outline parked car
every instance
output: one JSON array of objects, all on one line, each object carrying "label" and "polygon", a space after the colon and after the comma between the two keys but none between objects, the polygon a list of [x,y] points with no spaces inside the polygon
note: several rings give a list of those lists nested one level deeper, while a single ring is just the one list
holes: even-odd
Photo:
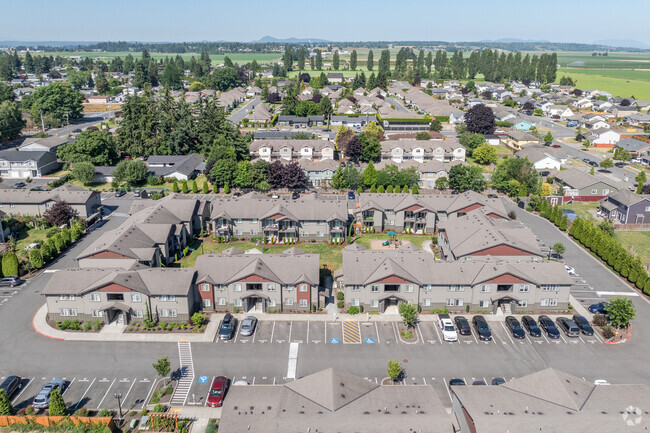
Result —
[{"label": "parked car", "polygon": [[349,191],[347,195],[347,198],[351,200],[354,200],[355,199],[355,195],[353,191]]},{"label": "parked car", "polygon": [[492,378],[491,384],[496,386],[501,385],[506,383],[506,381],[504,378],[500,377],[494,377],[496,378]]},{"label": "parked car", "polygon": [[459,334],[464,335],[471,335],[471,328],[468,321],[465,317],[461,316],[456,316],[454,319],[455,324]]},{"label": "parked car", "polygon": [[619,162],[615,162],[615,164],[614,164],[617,168],[621,168],[625,167],[626,163],[621,161],[617,161]]},{"label": "parked car", "polygon": [[0,385],[0,390],[4,390],[4,393],[8,396],[6,397],[11,397],[16,391],[22,387],[22,379],[17,376],[8,376]]},{"label": "parked car", "polygon": [[557,322],[558,326],[563,330],[568,337],[577,338],[580,334],[580,329],[573,320],[565,317],[558,317]]},{"label": "parked car", "polygon": [[536,322],[531,316],[523,316],[521,320],[522,323],[524,327],[528,332],[531,337],[540,337],[541,335],[541,331]]},{"label": "parked car", "polygon": [[541,171],[540,174],[541,176],[546,177],[550,176],[550,171],[544,170],[546,171]]},{"label": "parked car", "polygon": [[449,381],[449,386],[465,386],[466,384],[464,380],[462,380],[464,379],[454,378]]},{"label": "parked car", "polygon": [[296,200],[296,199],[300,198],[300,194],[296,192],[293,192],[291,198],[292,200]]},{"label": "parked car", "polygon": [[566,265],[565,264],[565,269],[566,269],[569,275],[574,276],[576,275],[575,270],[573,267]]},{"label": "parked car", "polygon": [[226,313],[219,328],[218,335],[220,340],[228,340],[232,339],[235,333],[237,326],[237,320],[230,313]]},{"label": "parked car", "polygon": [[27,185],[23,182],[17,182],[12,185],[12,186],[14,189],[18,189],[23,188]]},{"label": "parked car", "polygon": [[236,192],[231,196],[234,198],[236,198],[241,197],[241,193],[240,192]]},{"label": "parked car", "polygon": [[592,166],[594,167],[598,167],[599,165],[598,163],[592,160],[589,160],[587,163]]},{"label": "parked car", "polygon": [[229,379],[224,376],[218,376],[213,380],[207,400],[207,405],[210,407],[221,407],[228,388]]},{"label": "parked car", "polygon": [[575,323],[580,329],[583,334],[588,336],[592,336],[594,333],[594,331],[588,320],[585,317],[578,314],[574,314],[573,316],[573,320]]},{"label": "parked car", "polygon": [[521,339],[525,338],[525,333],[521,325],[517,319],[513,316],[507,316],[505,320],[507,326],[515,339]]},{"label": "parked car", "polygon": [[277,193],[273,193],[271,196],[272,199],[279,199],[280,197]]},{"label": "parked car", "polygon": [[471,384],[474,386],[485,386],[487,385],[485,381],[483,380],[476,380]]},{"label": "parked car", "polygon": [[611,384],[606,380],[602,379],[601,379],[597,379],[594,381],[594,385],[601,386],[606,386]]},{"label": "parked car", "polygon": [[481,340],[489,341],[493,339],[487,322],[484,317],[480,315],[477,315],[472,318],[473,325],[477,334]]},{"label": "parked car", "polygon": [[488,198],[490,198],[495,199],[499,197],[495,194],[491,193],[492,194],[488,194]]},{"label": "parked car", "polygon": [[82,130],[78,128],[71,131],[74,133],[81,133],[82,131]]},{"label": "parked car", "polygon": [[10,277],[5,277],[1,279],[0,280],[0,287],[15,287],[20,285],[24,283],[24,280],[21,279],[17,276],[8,276]]},{"label": "parked car", "polygon": [[448,314],[438,314],[438,324],[441,330],[443,336],[443,340],[446,341],[454,342],[458,340],[458,337],[455,329],[453,323]]},{"label": "parked car", "polygon": [[240,328],[240,334],[244,336],[249,336],[253,334],[256,328],[257,322],[257,318],[253,316],[249,316],[242,320],[242,322]]},{"label": "parked car", "polygon": [[553,148],[557,148],[558,149],[562,147],[561,145],[556,144],[552,145]]},{"label": "parked car", "polygon": [[53,379],[42,388],[34,399],[32,405],[36,409],[46,409],[49,407],[50,399],[51,392],[56,389],[63,391],[64,387],[64,381],[61,379]]},{"label": "parked car", "polygon": [[134,191],[134,198],[140,198],[142,195],[142,191],[138,189],[137,189],[135,190]]},{"label": "parked car", "polygon": [[115,197],[121,197],[125,195],[126,194],[125,190],[119,189],[118,188],[115,192]]},{"label": "parked car", "polygon": [[609,305],[607,302],[602,302],[594,304],[593,304],[588,307],[588,311],[594,314],[602,314],[605,312],[605,308]]},{"label": "parked car", "polygon": [[556,339],[560,337],[560,333],[559,331],[551,319],[547,315],[543,315],[538,318],[540,327],[546,331],[547,336],[552,339]]}]

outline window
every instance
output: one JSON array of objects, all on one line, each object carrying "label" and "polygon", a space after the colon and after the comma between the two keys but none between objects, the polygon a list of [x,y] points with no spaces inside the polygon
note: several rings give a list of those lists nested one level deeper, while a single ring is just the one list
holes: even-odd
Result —
[{"label": "window", "polygon": [[208,292],[210,291],[210,284],[203,283],[205,284],[201,284],[201,291]]},{"label": "window", "polygon": [[609,189],[603,189],[602,194],[603,195],[608,195],[610,191]]},{"label": "window", "polygon": [[650,212],[650,206],[646,206],[645,208],[645,212]]},{"label": "window", "polygon": [[143,310],[134,310],[134,314],[136,318],[143,318],[144,316]]},{"label": "window", "polygon": [[210,308],[211,306],[211,300],[209,299],[203,299],[202,302],[202,307],[206,308]]},{"label": "window", "polygon": [[242,305],[242,299],[235,299],[234,304],[234,306],[239,307],[243,306]]},{"label": "window", "polygon": [[258,222],[258,219],[256,218],[254,218],[250,221],[255,224],[259,223]]},{"label": "window", "polygon": [[525,284],[520,284],[519,287],[519,292],[529,292],[529,285]]},{"label": "window", "polygon": [[294,290],[295,286],[291,285],[286,285],[285,288],[286,291],[290,292]]},{"label": "window", "polygon": [[431,305],[431,299],[427,298],[423,300],[423,306],[428,307]]},{"label": "window", "polygon": [[310,234],[306,231],[302,231],[301,236],[304,237],[308,237],[309,235]]},{"label": "window", "polygon": [[541,300],[541,306],[557,306],[557,299],[555,298],[547,298]]},{"label": "window", "polygon": [[372,285],[371,288],[371,292],[378,292],[379,290],[379,286],[377,285]]},{"label": "window", "polygon": [[90,301],[97,302],[101,301],[101,295],[98,293],[94,293],[90,295]]},{"label": "window", "polygon": [[406,286],[406,292],[411,293],[413,292],[413,286],[414,285],[410,284]]},{"label": "window", "polygon": [[481,285],[481,292],[490,292],[490,285],[488,284],[484,284],[486,285]]},{"label": "window", "polygon": [[251,230],[250,231],[250,235],[254,236],[258,234],[258,230],[257,229],[253,229]]},{"label": "window", "polygon": [[287,298],[285,302],[286,305],[288,306],[292,306],[294,304],[294,300],[291,298]]},{"label": "window", "polygon": [[142,301],[141,294],[132,294],[131,297],[131,301],[134,302],[140,302]]},{"label": "window", "polygon": [[356,292],[360,291],[360,285],[352,285],[350,286],[349,286],[351,290],[351,291]]},{"label": "window", "polygon": [[243,234],[243,230],[239,229],[237,229],[236,228],[235,233],[238,236],[242,236]]},{"label": "window", "polygon": [[520,307],[527,307],[527,302],[529,301],[525,300],[520,300],[522,301],[517,301],[517,305]]},{"label": "window", "polygon": [[241,291],[242,289],[242,285],[240,283],[236,283],[234,287],[234,291]]},{"label": "window", "polygon": [[487,300],[482,300],[479,302],[479,306],[482,308],[486,308],[489,307],[490,304],[488,303],[491,301]]},{"label": "window", "polygon": [[301,299],[300,302],[300,307],[308,307],[308,301],[305,299]]},{"label": "window", "polygon": [[270,300],[269,301],[269,307],[275,307],[276,305],[276,301],[272,299]]},{"label": "window", "polygon": [[427,292],[431,291],[433,287],[433,286],[429,284],[429,285],[424,286],[424,290]]},{"label": "window", "polygon": [[300,284],[299,287],[299,291],[302,292],[306,292],[308,291],[308,287],[307,284]]},{"label": "window", "polygon": [[324,237],[324,232],[322,231],[317,231],[317,237]]},{"label": "window", "polygon": [[218,305],[222,306],[226,305],[226,298],[222,298],[224,297],[220,298],[219,297],[218,304]]},{"label": "window", "polygon": [[591,192],[592,195],[596,195],[597,193],[597,189],[592,189]]},{"label": "window", "polygon": [[448,291],[454,291],[458,290],[458,287],[460,286],[454,285],[450,285]]},{"label": "window", "polygon": [[160,312],[160,316],[163,317],[169,317],[169,310],[165,309],[161,309]]},{"label": "window", "polygon": [[75,300],[75,295],[71,295],[61,294],[63,295],[59,295],[59,300],[66,301],[64,300],[69,300],[71,301]]},{"label": "window", "polygon": [[371,300],[370,305],[371,307],[376,308],[378,307],[378,300]]},{"label": "window", "polygon": [[268,284],[267,286],[267,290],[270,291],[275,291],[275,285],[273,284]]},{"label": "window", "polygon": [[91,310],[92,317],[96,318],[103,317],[103,311],[99,310]]},{"label": "window", "polygon": [[543,292],[544,291],[557,291],[559,290],[559,286],[557,285],[542,285]]},{"label": "window", "polygon": [[463,299],[459,298],[457,299],[453,299],[453,298],[451,299],[447,299],[446,301],[446,305],[449,306],[462,306],[463,304]]},{"label": "window", "polygon": [[241,218],[237,218],[239,219],[236,219],[236,223],[238,224],[242,224],[243,220]]},{"label": "window", "polygon": [[359,307],[360,304],[360,300],[357,298],[352,300],[352,305],[358,307]]},{"label": "window", "polygon": [[77,309],[71,308],[72,309],[65,308],[64,309],[60,309],[60,315],[65,317],[72,316],[77,316]]}]

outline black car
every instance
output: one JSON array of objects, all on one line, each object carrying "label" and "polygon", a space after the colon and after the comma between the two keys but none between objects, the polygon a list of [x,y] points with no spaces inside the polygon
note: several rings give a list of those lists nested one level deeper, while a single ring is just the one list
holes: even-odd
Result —
[{"label": "black car", "polygon": [[465,386],[466,384],[464,380],[462,380],[464,379],[454,378],[449,381],[449,386]]},{"label": "black car", "polygon": [[488,194],[488,198],[495,199],[499,197],[495,194],[491,193],[492,194]]},{"label": "black car", "polygon": [[608,306],[608,302],[602,302],[594,304],[593,304],[588,307],[588,311],[594,314],[598,314],[598,313],[602,314],[605,312],[605,308]]},{"label": "black car", "polygon": [[476,380],[471,384],[474,386],[485,386],[487,385],[485,381],[483,380]]},{"label": "black car", "polygon": [[559,331],[551,319],[547,315],[543,315],[538,317],[539,324],[541,328],[545,330],[548,337],[552,339],[556,339],[560,337],[560,333]]},{"label": "black car", "polygon": [[541,171],[540,174],[541,176],[546,177],[550,176],[550,171]]},{"label": "black car", "polygon": [[525,338],[525,333],[518,320],[513,316],[507,316],[505,320],[506,324],[511,332],[514,338],[521,339]]},{"label": "black car", "polygon": [[226,313],[219,328],[218,335],[220,340],[228,340],[232,339],[234,335],[237,328],[237,320],[230,313]]},{"label": "black car", "polygon": [[4,393],[8,396],[6,397],[11,397],[16,391],[22,387],[22,379],[17,376],[8,376],[0,385],[0,390],[4,390]]},{"label": "black car", "polygon": [[126,193],[126,191],[121,189],[117,189],[115,192],[115,197],[121,197],[125,195]]},{"label": "black car", "polygon": [[625,167],[626,163],[624,162],[617,162],[614,164],[617,168],[621,168]]},{"label": "black car", "polygon": [[573,320],[565,317],[559,317],[557,321],[558,326],[563,330],[568,337],[577,338],[580,334],[580,329]]},{"label": "black car", "polygon": [[468,321],[465,317],[461,316],[458,316],[454,318],[454,321],[459,334],[462,335],[471,335],[471,329],[470,325]]},{"label": "black car", "polygon": [[589,323],[587,319],[580,315],[576,314],[572,316],[575,323],[580,329],[583,334],[588,336],[592,336],[594,333],[594,331],[592,327]]},{"label": "black car", "polygon": [[293,193],[292,194],[291,199],[294,200],[298,199],[300,197],[299,193],[295,192]]},{"label": "black car", "polygon": [[476,332],[478,335],[480,340],[490,341],[492,338],[491,332],[487,323],[484,317],[480,315],[476,315],[478,316],[474,316],[472,321]]},{"label": "black car", "polygon": [[353,191],[349,191],[347,195],[347,198],[351,200],[354,200],[355,199],[355,195]]},{"label": "black car", "polygon": [[8,276],[10,277],[5,277],[1,279],[0,280],[0,287],[13,287],[21,285],[24,281],[17,276]]},{"label": "black car", "polygon": [[541,335],[541,331],[536,322],[531,316],[523,316],[521,320],[522,323],[524,327],[528,332],[531,337],[540,337]]},{"label": "black car", "polygon": [[239,192],[235,192],[232,197],[235,198],[241,197],[241,193]]},{"label": "black car", "polygon": [[491,384],[496,386],[501,385],[506,383],[506,381],[504,378],[500,377],[494,377],[496,378],[492,378]]},{"label": "black car", "polygon": [[74,133],[81,133],[82,131],[82,130],[78,128],[71,131]]},{"label": "black car", "polygon": [[600,165],[596,162],[591,160],[590,159],[587,163],[592,166],[594,167],[598,167]]}]

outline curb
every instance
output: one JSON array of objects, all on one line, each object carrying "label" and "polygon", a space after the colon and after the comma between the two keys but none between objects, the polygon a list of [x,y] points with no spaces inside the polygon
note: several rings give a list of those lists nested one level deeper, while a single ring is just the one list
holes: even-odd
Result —
[{"label": "curb", "polygon": [[614,341],[604,341],[605,344],[622,344],[628,341],[631,337],[633,333],[633,328],[631,324],[630,325],[630,332],[628,336],[624,340]]},{"label": "curb", "polygon": [[47,335],[37,329],[35,322],[36,316],[38,315],[38,311],[37,311],[34,316],[32,320],[32,324],[33,328],[38,334],[47,338],[63,341],[65,341],[65,339],[64,338],[49,336],[51,335]]}]

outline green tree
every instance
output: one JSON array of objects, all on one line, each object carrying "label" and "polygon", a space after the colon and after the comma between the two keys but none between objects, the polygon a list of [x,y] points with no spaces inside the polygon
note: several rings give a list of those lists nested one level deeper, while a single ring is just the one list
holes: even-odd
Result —
[{"label": "green tree", "polygon": [[340,62],[339,54],[338,50],[334,52],[333,57],[332,63],[334,70],[339,70]]},{"label": "green tree", "polygon": [[343,168],[339,166],[336,171],[333,175],[330,183],[331,187],[337,190],[341,190],[348,189],[349,185],[345,176]]},{"label": "green tree", "polygon": [[26,123],[22,116],[21,111],[17,103],[7,100],[0,103],[0,142],[16,139],[20,136],[21,130],[25,127]]},{"label": "green tree", "polygon": [[372,161],[370,161],[367,166],[364,170],[362,175],[363,183],[367,188],[370,188],[377,185],[377,172]]},{"label": "green tree", "polygon": [[171,369],[171,365],[168,357],[162,357],[156,361],[153,365],[153,367],[157,374],[166,381],[167,377],[170,373]]},{"label": "green tree", "polygon": [[198,193],[198,186],[195,178],[192,183],[192,191],[194,194]]},{"label": "green tree", "polygon": [[486,143],[483,143],[476,148],[472,153],[472,157],[480,164],[486,165],[493,163],[497,160],[497,156],[496,149],[492,146]]},{"label": "green tree", "polygon": [[635,181],[638,183],[636,192],[637,194],[641,194],[642,192],[643,186],[647,180],[646,174],[645,171],[641,171],[635,178]]},{"label": "green tree", "polygon": [[290,47],[286,47],[285,50],[282,60],[283,60],[283,64],[286,71],[291,71],[293,68],[293,55],[292,51]]},{"label": "green tree", "polygon": [[84,185],[88,185],[93,180],[95,171],[95,167],[92,163],[88,162],[78,162],[74,164],[72,170],[72,174],[75,179],[79,181]]},{"label": "green tree", "polygon": [[179,188],[177,180],[174,180],[173,184],[172,185],[172,191],[173,193],[177,193],[179,192]]},{"label": "green tree", "polygon": [[557,242],[553,244],[553,251],[561,257],[562,255],[566,250],[565,245],[561,242]]},{"label": "green tree", "polygon": [[14,415],[14,409],[9,398],[6,393],[4,389],[0,389],[0,416],[10,416]]},{"label": "green tree", "polygon": [[630,321],[636,317],[636,310],[631,298],[618,297],[611,300],[605,308],[605,312],[609,318],[610,323],[620,328],[629,326]]},{"label": "green tree", "polygon": [[110,89],[110,85],[109,85],[108,81],[103,73],[99,73],[95,81],[95,88],[100,95],[105,95],[109,93]]},{"label": "green tree", "polygon": [[114,179],[121,183],[126,183],[130,185],[138,185],[146,180],[148,168],[144,162],[139,160],[125,160],[118,163],[113,173]]},{"label": "green tree", "polygon": [[15,99],[15,95],[12,88],[4,83],[0,82],[0,103],[7,101],[14,101]]},{"label": "green tree", "polygon": [[204,194],[208,194],[209,192],[209,188],[207,180],[205,182],[204,180],[202,187],[202,191]]},{"label": "green tree", "polygon": [[399,381],[402,376],[403,376],[403,369],[401,365],[398,361],[389,360],[388,363],[387,373],[390,378],[394,381]]},{"label": "green tree", "polygon": [[439,132],[441,131],[443,127],[441,122],[437,119],[433,119],[430,124],[429,129],[430,131],[434,131]]},{"label": "green tree", "polygon": [[187,181],[183,181],[181,185],[181,191],[183,194],[187,194],[189,191],[188,184],[187,186]]},{"label": "green tree", "polygon": [[544,142],[547,144],[549,144],[553,142],[554,138],[550,131],[543,137]]},{"label": "green tree", "polygon": [[412,304],[407,302],[401,301],[398,306],[399,313],[404,323],[408,328],[414,328],[417,322],[417,311],[416,307]]},{"label": "green tree", "polygon": [[379,159],[381,155],[381,144],[379,140],[373,137],[367,135],[367,133],[361,133],[358,138],[362,145],[363,149],[361,159],[362,161],[367,162],[373,161]]},{"label": "green tree", "polygon": [[468,190],[481,191],[485,188],[485,182],[480,167],[474,166],[456,165],[449,170],[449,187],[454,190],[459,192],[463,192]]},{"label": "green tree", "polygon": [[601,167],[606,169],[611,168],[615,165],[614,164],[611,158],[605,158],[600,164]]},{"label": "green tree", "polygon": [[32,95],[30,113],[35,122],[38,123],[43,119],[46,125],[53,126],[60,124],[66,119],[76,119],[82,117],[82,102],[84,98],[82,93],[74,89],[68,84],[60,82],[55,82],[51,84],[43,87],[39,87]]},{"label": "green tree", "polygon": [[49,412],[49,416],[67,416],[67,407],[65,403],[61,394],[61,389],[55,389],[50,393]]},{"label": "green tree", "polygon": [[[366,64],[368,71],[372,71],[374,67],[374,55],[372,50],[371,49],[368,53],[367,60]],[[372,90],[372,88],[368,89],[371,90]]]},{"label": "green tree", "polygon": [[79,134],[75,141],[63,145],[57,151],[57,155],[61,160],[72,163],[83,162],[88,162],[98,166],[109,166],[114,164],[118,159],[116,147],[113,139],[110,133],[104,130],[86,130]]},{"label": "green tree", "polygon": [[447,177],[443,176],[438,178],[437,178],[435,182],[435,188],[442,191],[446,190],[449,186],[449,181]]},{"label": "green tree", "polygon": [[5,277],[12,276],[19,276],[19,264],[18,259],[16,253],[12,252],[7,252],[2,258],[2,273]]},{"label": "green tree", "polygon": [[355,50],[353,50],[350,57],[350,69],[352,70],[356,70],[357,64],[357,51]]},{"label": "green tree", "polygon": [[418,185],[416,184],[414,185],[413,186],[411,192],[413,194],[418,194],[419,192]]}]

